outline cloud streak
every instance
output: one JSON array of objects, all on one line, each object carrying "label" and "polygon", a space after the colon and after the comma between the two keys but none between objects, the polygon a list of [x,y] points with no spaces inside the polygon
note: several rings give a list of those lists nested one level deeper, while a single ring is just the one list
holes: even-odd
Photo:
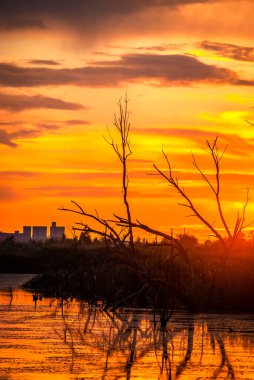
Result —
[{"label": "cloud streak", "polygon": [[223,43],[206,41],[202,41],[200,45],[203,49],[210,50],[216,53],[221,56],[229,58],[236,60],[251,62],[254,62],[254,47],[238,46],[238,45]]},{"label": "cloud streak", "polygon": [[254,139],[250,138],[242,138],[241,136],[234,134],[227,134],[222,132],[210,130],[194,129],[172,128],[164,129],[166,128],[133,128],[132,131],[137,134],[142,134],[150,136],[153,135],[158,136],[162,136],[162,138],[173,138],[186,140],[190,140],[196,144],[201,144],[208,140],[212,141],[218,136],[221,144],[225,146],[229,145],[231,154],[234,154],[243,156],[247,156],[252,154],[254,143]]},{"label": "cloud streak", "polygon": [[[24,67],[3,63],[0,64],[0,86],[15,87],[30,87],[52,85],[71,85],[89,87],[114,87],[129,83],[148,83],[157,86],[181,86],[199,83],[242,85],[254,85],[253,80],[242,80],[234,71],[221,67],[204,63],[194,57],[180,54],[126,54],[116,60],[108,61],[100,61],[91,63],[84,67],[72,68],[66,68]],[[37,103],[46,104],[47,108],[80,109],[82,106],[72,103],[64,102],[60,100],[37,96],[34,100]],[[20,104],[22,104],[22,98],[20,98]]]},{"label": "cloud streak", "polygon": [[0,109],[10,111],[22,111],[32,109],[45,108],[49,109],[66,110],[79,110],[87,108],[81,105],[81,104],[64,101],[60,99],[38,95],[29,96],[25,95],[15,95],[3,93],[0,93]]},{"label": "cloud streak", "polygon": [[28,60],[28,63],[35,65],[42,65],[53,66],[57,66],[61,64],[57,61],[53,60],[35,59],[30,59],[32,60]]},{"label": "cloud streak", "polygon": [[0,144],[10,146],[8,147],[14,148],[18,147],[18,144],[14,141],[12,141],[17,139],[32,138],[36,138],[41,136],[44,135],[44,131],[47,129],[42,127],[38,127],[35,129],[31,129],[21,128],[15,131],[10,133],[2,129],[0,131]]},{"label": "cloud streak", "polygon": [[17,147],[17,144],[16,143],[12,141],[12,137],[11,134],[10,134],[4,130],[1,129],[0,132],[0,144],[9,146],[9,147],[13,148]]}]

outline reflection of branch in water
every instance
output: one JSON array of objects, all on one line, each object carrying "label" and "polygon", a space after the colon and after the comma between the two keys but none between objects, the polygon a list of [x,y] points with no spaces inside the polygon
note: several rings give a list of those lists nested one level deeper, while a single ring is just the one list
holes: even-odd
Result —
[{"label": "reflection of branch in water", "polygon": [[12,305],[13,297],[13,292],[11,286],[9,285],[10,300],[9,305],[10,307]]},{"label": "reflection of branch in water", "polygon": [[107,373],[108,368],[108,364],[109,358],[111,354],[111,348],[110,350],[111,344],[111,340],[112,326],[110,326],[109,337],[108,344],[108,348],[106,356],[105,366],[104,367],[104,371],[102,376],[102,380],[104,380]]},{"label": "reflection of branch in water", "polygon": [[202,331],[201,346],[201,351],[199,364],[201,365],[203,356],[204,348],[204,330],[205,324],[204,326],[204,321],[202,321]]},{"label": "reflection of branch in water", "polygon": [[[169,380],[173,377],[179,379],[184,374],[187,378],[190,371],[194,371],[190,367],[191,359],[194,365],[202,363],[202,356],[207,346],[207,338],[209,333],[213,350],[217,349],[221,358],[217,368],[211,367],[210,379],[217,379],[228,369],[228,379],[235,380],[234,371],[226,353],[223,339],[224,335],[219,336],[217,321],[215,325],[210,326],[212,319],[202,320],[201,326],[198,318],[198,326],[202,327],[202,341],[200,336],[201,330],[198,331],[198,342],[200,342],[201,354],[199,348],[194,357],[194,327],[196,316],[175,313],[172,317],[169,328],[161,328],[159,313],[154,317],[155,323],[153,323],[153,315],[139,311],[120,310],[116,311],[108,310],[104,311],[98,308],[85,305],[79,318],[79,327],[76,323],[77,317],[65,302],[63,324],[60,336],[63,340],[65,333],[65,342],[70,347],[71,355],[70,372],[81,371],[78,362],[78,358],[86,360],[82,364],[87,365],[86,359],[88,354],[89,364],[91,366],[91,352],[96,356],[96,362],[95,374],[98,368],[98,379],[105,380],[111,376],[124,377],[128,380],[132,379],[136,368],[140,371],[144,362],[142,358],[149,355],[149,361],[154,353],[156,358],[150,371],[157,372],[162,377]],[[179,363],[178,359],[182,345],[184,341],[184,350]],[[177,360],[176,364],[174,358],[174,344]],[[61,309],[58,308],[58,314],[61,318]],[[156,368],[156,361],[159,366]]]},{"label": "reflection of branch in water", "polygon": [[[71,358],[70,369],[69,371],[71,375],[73,372],[74,363],[74,359],[77,355],[74,345],[74,343],[73,332],[71,328],[67,325],[66,332],[66,337],[65,335],[66,341],[65,343],[70,347],[71,353]],[[67,333],[69,333],[70,341],[69,343],[67,340]]]},{"label": "reflection of branch in water", "polygon": [[133,336],[130,348],[130,352],[128,360],[126,364],[126,371],[127,375],[126,379],[129,380],[131,377],[131,370],[134,363],[135,351],[136,351],[137,335],[137,328],[134,328],[133,331]]},{"label": "reflection of branch in water", "polygon": [[78,355],[75,349],[74,342],[74,331],[72,331],[76,328],[72,326],[72,322],[69,322],[68,319],[69,315],[68,314],[68,309],[70,308],[70,304],[67,299],[65,302],[65,306],[67,307],[64,307],[64,298],[62,297],[60,302],[61,303],[57,302],[56,307],[52,315],[52,316],[56,317],[57,315],[57,310],[58,312],[60,307],[61,309],[61,314],[60,312],[61,319],[63,323],[63,337],[55,328],[54,330],[55,334],[60,337],[63,341],[70,349],[71,355],[71,359],[70,363],[69,372],[71,375],[73,372],[75,356],[76,358]]},{"label": "reflection of branch in water", "polygon": [[141,328],[142,316],[133,314],[129,315],[129,318],[126,318],[126,314],[121,315],[121,313],[114,312],[106,310],[102,314],[107,317],[110,324],[109,336],[106,357],[106,369],[104,366],[104,374],[102,378],[103,380],[108,369],[108,359],[115,350],[116,353],[119,349],[123,351],[128,350],[128,355],[126,364],[124,368],[126,372],[126,378],[129,379],[131,378],[131,371],[134,363],[139,360],[149,352],[152,348],[152,343],[148,343],[143,347],[139,349],[139,353],[137,353],[137,343],[139,339],[145,338],[149,340],[152,336],[151,326],[147,329],[145,331]]},{"label": "reflection of branch in water", "polygon": [[[170,380],[172,379],[173,365],[174,354],[175,348],[174,343],[174,339],[182,330],[182,328],[176,328],[176,325],[174,331],[170,329],[163,327],[156,328],[157,323],[152,322],[154,326],[153,328],[154,350],[155,355],[158,365],[160,369],[160,374],[164,375],[164,368],[166,371],[167,379]],[[161,365],[158,359],[158,351],[162,348]],[[169,342],[171,347],[171,356],[168,351],[168,346]]]},{"label": "reflection of branch in water", "polygon": [[163,373],[164,369],[164,365],[165,363],[166,373],[168,377],[168,380],[171,380],[172,376],[172,372],[171,363],[168,352],[168,338],[166,329],[162,329],[161,331],[162,337],[162,348],[163,346],[162,360],[161,373]]},{"label": "reflection of branch in water", "polygon": [[176,372],[176,378],[180,376],[190,360],[193,348],[194,327],[194,322],[191,318],[190,325],[188,328],[188,329],[187,348],[185,356],[183,360],[178,366]]},{"label": "reflection of branch in water", "polygon": [[87,332],[88,328],[91,318],[93,311],[93,309],[89,307],[88,310],[88,312],[85,324],[84,325],[83,333],[85,334]]},{"label": "reflection of branch in water", "polygon": [[220,349],[221,355],[221,359],[222,357],[221,363],[217,370],[216,370],[211,378],[213,380],[217,379],[224,366],[225,365],[226,365],[228,369],[228,373],[227,378],[230,379],[234,380],[235,378],[234,371],[232,366],[227,355],[222,337],[218,335],[216,338],[217,341]]}]

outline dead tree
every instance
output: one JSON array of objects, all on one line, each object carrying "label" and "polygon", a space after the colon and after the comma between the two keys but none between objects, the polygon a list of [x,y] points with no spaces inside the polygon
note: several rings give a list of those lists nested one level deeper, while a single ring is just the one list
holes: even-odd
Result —
[{"label": "dead tree", "polygon": [[122,167],[122,184],[123,198],[126,210],[128,223],[128,228],[131,251],[135,252],[134,243],[132,226],[131,213],[130,208],[128,200],[128,188],[129,180],[127,170],[127,161],[129,157],[132,153],[130,145],[130,141],[129,137],[130,127],[128,105],[128,99],[126,95],[123,101],[120,98],[118,105],[119,113],[114,115],[114,127],[118,134],[119,144],[112,136],[108,129],[108,137],[104,137],[106,141],[113,149],[121,163]]},{"label": "dead tree", "polygon": [[[127,218],[127,223],[120,230],[117,221],[101,218],[96,211],[92,214],[85,211],[79,204],[74,201],[71,201],[75,208],[68,208],[62,207],[61,210],[76,213],[86,218],[89,222],[89,224],[82,222],[77,223],[73,230],[81,231],[86,234],[90,234],[91,233],[102,237],[107,245],[109,244],[115,248],[121,248],[126,250],[127,246],[126,245],[127,239],[129,239],[131,251],[135,252],[132,223],[130,207],[128,199],[128,186],[129,182],[127,170],[127,162],[129,157],[132,153],[130,145],[130,140],[129,136],[130,128],[128,105],[128,99],[126,95],[124,100],[119,99],[118,106],[118,113],[114,115],[114,121],[113,125],[117,134],[115,139],[108,128],[108,136],[104,138],[106,141],[113,149],[121,163],[122,167],[122,185],[123,199],[126,210]],[[91,227],[91,221],[95,227]]]},{"label": "dead tree", "polygon": [[208,219],[202,215],[193,201],[184,188],[180,185],[177,177],[175,177],[168,157],[163,150],[163,155],[167,165],[168,171],[166,172],[160,169],[154,163],[154,167],[159,175],[165,179],[180,195],[184,202],[179,204],[184,207],[188,208],[191,212],[190,216],[194,216],[198,218],[212,233],[220,242],[226,254],[228,250],[239,236],[245,226],[244,224],[245,220],[245,214],[249,199],[249,193],[247,189],[247,195],[241,215],[238,213],[233,229],[230,228],[222,209],[220,192],[221,188],[221,176],[220,165],[226,149],[226,146],[223,151],[220,151],[218,145],[218,135],[212,143],[206,140],[208,151],[212,158],[212,162],[215,170],[214,177],[214,181],[210,179],[201,168],[197,162],[195,157],[192,153],[192,163],[209,187],[215,199],[219,217],[224,228],[224,237],[219,231]]}]

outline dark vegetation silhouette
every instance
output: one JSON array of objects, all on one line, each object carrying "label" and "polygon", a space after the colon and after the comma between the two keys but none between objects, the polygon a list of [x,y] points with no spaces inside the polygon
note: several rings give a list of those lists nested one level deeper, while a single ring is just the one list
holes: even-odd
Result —
[{"label": "dark vegetation silhouette", "polygon": [[[96,211],[92,213],[88,212],[76,202],[72,201],[73,207],[60,209],[63,211],[75,213],[83,218],[83,221],[76,224],[72,230],[81,232],[80,238],[60,243],[47,243],[40,245],[32,242],[24,248],[21,244],[18,250],[23,251],[23,258],[30,251],[37,250],[36,258],[30,254],[29,259],[37,261],[38,272],[47,272],[52,265],[51,272],[30,282],[27,286],[46,288],[50,293],[73,294],[83,298],[104,299],[104,309],[115,310],[124,306],[135,306],[150,307],[161,315],[161,326],[166,326],[173,310],[182,308],[191,311],[254,311],[254,304],[252,300],[254,287],[254,274],[252,269],[254,262],[254,239],[244,239],[245,215],[249,199],[248,191],[241,215],[238,213],[233,229],[226,219],[223,210],[221,196],[221,162],[226,148],[220,150],[217,136],[212,142],[206,141],[206,145],[214,167],[214,180],[211,179],[199,165],[194,155],[192,155],[193,164],[213,195],[222,228],[218,228],[204,216],[175,176],[167,154],[162,152],[168,169],[166,173],[155,165],[155,173],[163,178],[182,197],[181,205],[186,208],[203,223],[216,239],[200,244],[195,237],[185,233],[178,236],[160,231],[132,218],[128,195],[128,159],[131,154],[130,127],[127,96],[118,102],[118,113],[114,117],[115,138],[108,128],[108,135],[105,139],[115,152],[122,168],[122,190],[126,216],[113,214],[111,219],[104,218]],[[142,231],[151,235],[154,242],[134,240],[133,230]],[[8,260],[11,250],[9,246],[7,255],[2,254],[10,242],[5,242],[0,250],[3,259]],[[14,256],[19,257],[15,249]]]}]

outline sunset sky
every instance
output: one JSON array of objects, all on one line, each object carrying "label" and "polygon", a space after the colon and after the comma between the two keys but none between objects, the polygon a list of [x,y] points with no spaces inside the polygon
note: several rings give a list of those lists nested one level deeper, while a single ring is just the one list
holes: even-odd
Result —
[{"label": "sunset sky", "polygon": [[213,140],[218,134],[221,149],[228,145],[222,164],[222,194],[224,211],[232,227],[246,197],[246,188],[250,189],[251,198],[246,216],[248,222],[254,219],[254,129],[246,121],[254,122],[254,72],[253,68],[254,56],[253,0],[43,0],[11,0],[0,3],[0,138],[1,160],[0,194],[1,210],[0,231],[21,230],[23,225],[49,225],[54,219],[58,224],[71,225],[82,218],[57,210],[62,206],[68,207],[72,199],[80,203],[89,213],[96,209],[102,217],[111,217],[113,212],[124,215],[121,194],[121,167],[113,151],[103,138],[107,133],[107,126],[114,134],[113,121],[119,98],[128,93],[131,127],[131,144],[133,153],[129,162],[130,198],[133,217],[155,228],[168,232],[172,227],[177,234],[186,228],[187,232],[196,234],[202,239],[208,238],[208,232],[196,218],[188,217],[188,210],[176,204],[181,201],[177,193],[161,178],[154,175],[153,162],[162,169],[166,167],[162,154],[162,146],[168,156],[180,183],[205,215],[215,226],[220,226],[210,191],[192,165],[191,151],[202,168],[212,175],[211,157],[206,152],[205,139]]}]

